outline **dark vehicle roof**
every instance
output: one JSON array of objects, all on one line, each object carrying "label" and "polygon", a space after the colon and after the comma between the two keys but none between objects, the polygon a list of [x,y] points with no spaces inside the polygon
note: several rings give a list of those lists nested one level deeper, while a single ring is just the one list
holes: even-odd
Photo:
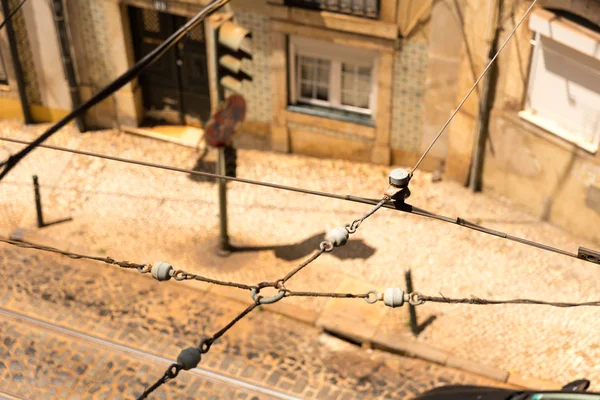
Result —
[{"label": "dark vehicle roof", "polygon": [[457,385],[455,386],[447,386],[436,388],[421,395],[415,398],[415,400],[505,400],[510,397],[523,391],[495,388],[491,387],[471,386],[463,386]]},{"label": "dark vehicle roof", "polygon": [[[531,395],[535,394],[554,393],[560,393],[571,394],[575,392],[570,391],[565,391],[523,390],[505,389],[492,387],[452,385],[436,388],[416,397],[415,400],[506,400],[520,394],[525,393]],[[600,393],[594,392],[576,392],[583,395],[598,396]]]}]

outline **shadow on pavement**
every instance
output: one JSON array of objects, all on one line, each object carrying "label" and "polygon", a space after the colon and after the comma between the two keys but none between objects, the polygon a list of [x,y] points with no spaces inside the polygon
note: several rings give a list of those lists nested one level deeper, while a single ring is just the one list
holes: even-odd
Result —
[{"label": "shadow on pavement", "polygon": [[431,315],[422,323],[417,325],[416,329],[412,331],[414,335],[417,336],[421,333],[436,320],[437,316],[435,315]]},{"label": "shadow on pavement", "polygon": [[[208,147],[205,147],[203,152],[198,159],[193,169],[194,171],[205,172],[215,174],[216,172],[216,162],[212,161],[206,161],[205,159],[208,152]],[[215,178],[189,174],[189,179],[196,182],[209,182],[213,183],[217,181]]]},{"label": "shadow on pavement", "polygon": [[[251,252],[273,250],[275,255],[278,259],[282,259],[286,261],[292,261],[300,259],[309,255],[319,248],[319,244],[324,240],[325,232],[321,232],[310,237],[301,242],[288,245],[272,246],[245,246],[233,247],[233,252]],[[345,246],[336,249],[330,254],[341,260],[352,259],[368,259],[375,253],[376,249],[368,245],[361,239],[355,240],[351,239]]]}]

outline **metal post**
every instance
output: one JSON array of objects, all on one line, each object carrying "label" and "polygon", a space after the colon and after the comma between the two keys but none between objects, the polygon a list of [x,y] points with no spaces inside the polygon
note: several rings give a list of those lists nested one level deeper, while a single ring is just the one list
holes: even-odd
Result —
[{"label": "metal post", "polygon": [[[413,334],[418,334],[418,327],[416,309],[414,305],[409,304],[410,324]],[[411,270],[406,268],[405,273],[405,278],[407,293],[411,293],[414,291],[412,279]]]},{"label": "metal post", "polygon": [[[220,241],[217,253],[222,256],[230,255],[231,251],[231,247],[229,242],[227,220],[227,202],[226,181],[220,178],[218,181],[219,207],[220,227]],[[226,175],[226,166],[224,148],[218,148],[218,161],[217,159],[218,174],[222,175]]]},{"label": "metal post", "polygon": [[35,201],[37,216],[37,220],[38,228],[41,228],[45,226],[43,219],[40,190],[37,175],[33,175],[33,181],[35,197]]}]

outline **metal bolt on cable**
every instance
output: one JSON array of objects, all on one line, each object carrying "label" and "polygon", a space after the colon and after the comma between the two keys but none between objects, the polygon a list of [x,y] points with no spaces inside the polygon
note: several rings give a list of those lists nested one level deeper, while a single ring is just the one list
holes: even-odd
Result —
[{"label": "metal bolt on cable", "polygon": [[173,267],[169,264],[165,262],[157,262],[152,266],[151,271],[152,276],[159,281],[167,281],[171,279],[172,275]]},{"label": "metal bolt on cable", "polygon": [[389,184],[397,187],[402,188],[407,186],[411,178],[409,172],[401,168],[398,168],[391,171],[389,175]]},{"label": "metal bolt on cable", "polygon": [[193,347],[189,347],[181,351],[177,358],[177,363],[181,366],[183,370],[189,370],[194,368],[198,365],[201,360],[201,354],[199,349]]},{"label": "metal bolt on cable", "polygon": [[326,240],[331,243],[334,247],[338,247],[342,246],[346,244],[349,238],[349,231],[344,227],[336,227],[329,232],[326,237]]},{"label": "metal bolt on cable", "polygon": [[389,175],[389,186],[385,193],[387,197],[403,201],[410,196],[410,190],[408,189],[408,185],[412,176],[409,172],[401,168],[398,168],[391,171]]}]

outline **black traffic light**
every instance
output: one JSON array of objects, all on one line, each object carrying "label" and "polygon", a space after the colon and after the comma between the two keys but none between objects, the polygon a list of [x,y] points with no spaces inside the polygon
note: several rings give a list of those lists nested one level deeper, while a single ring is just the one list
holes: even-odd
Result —
[{"label": "black traffic light", "polygon": [[226,175],[232,177],[236,177],[237,157],[237,149],[230,145],[224,146],[225,170]]},{"label": "black traffic light", "polygon": [[251,34],[248,30],[229,20],[220,25],[217,29],[217,45],[216,51],[218,63],[217,70],[218,79],[221,98],[224,98],[224,90],[227,89],[237,93],[242,93],[243,81],[252,81],[252,77],[242,69],[243,59],[252,59],[250,44]]}]

